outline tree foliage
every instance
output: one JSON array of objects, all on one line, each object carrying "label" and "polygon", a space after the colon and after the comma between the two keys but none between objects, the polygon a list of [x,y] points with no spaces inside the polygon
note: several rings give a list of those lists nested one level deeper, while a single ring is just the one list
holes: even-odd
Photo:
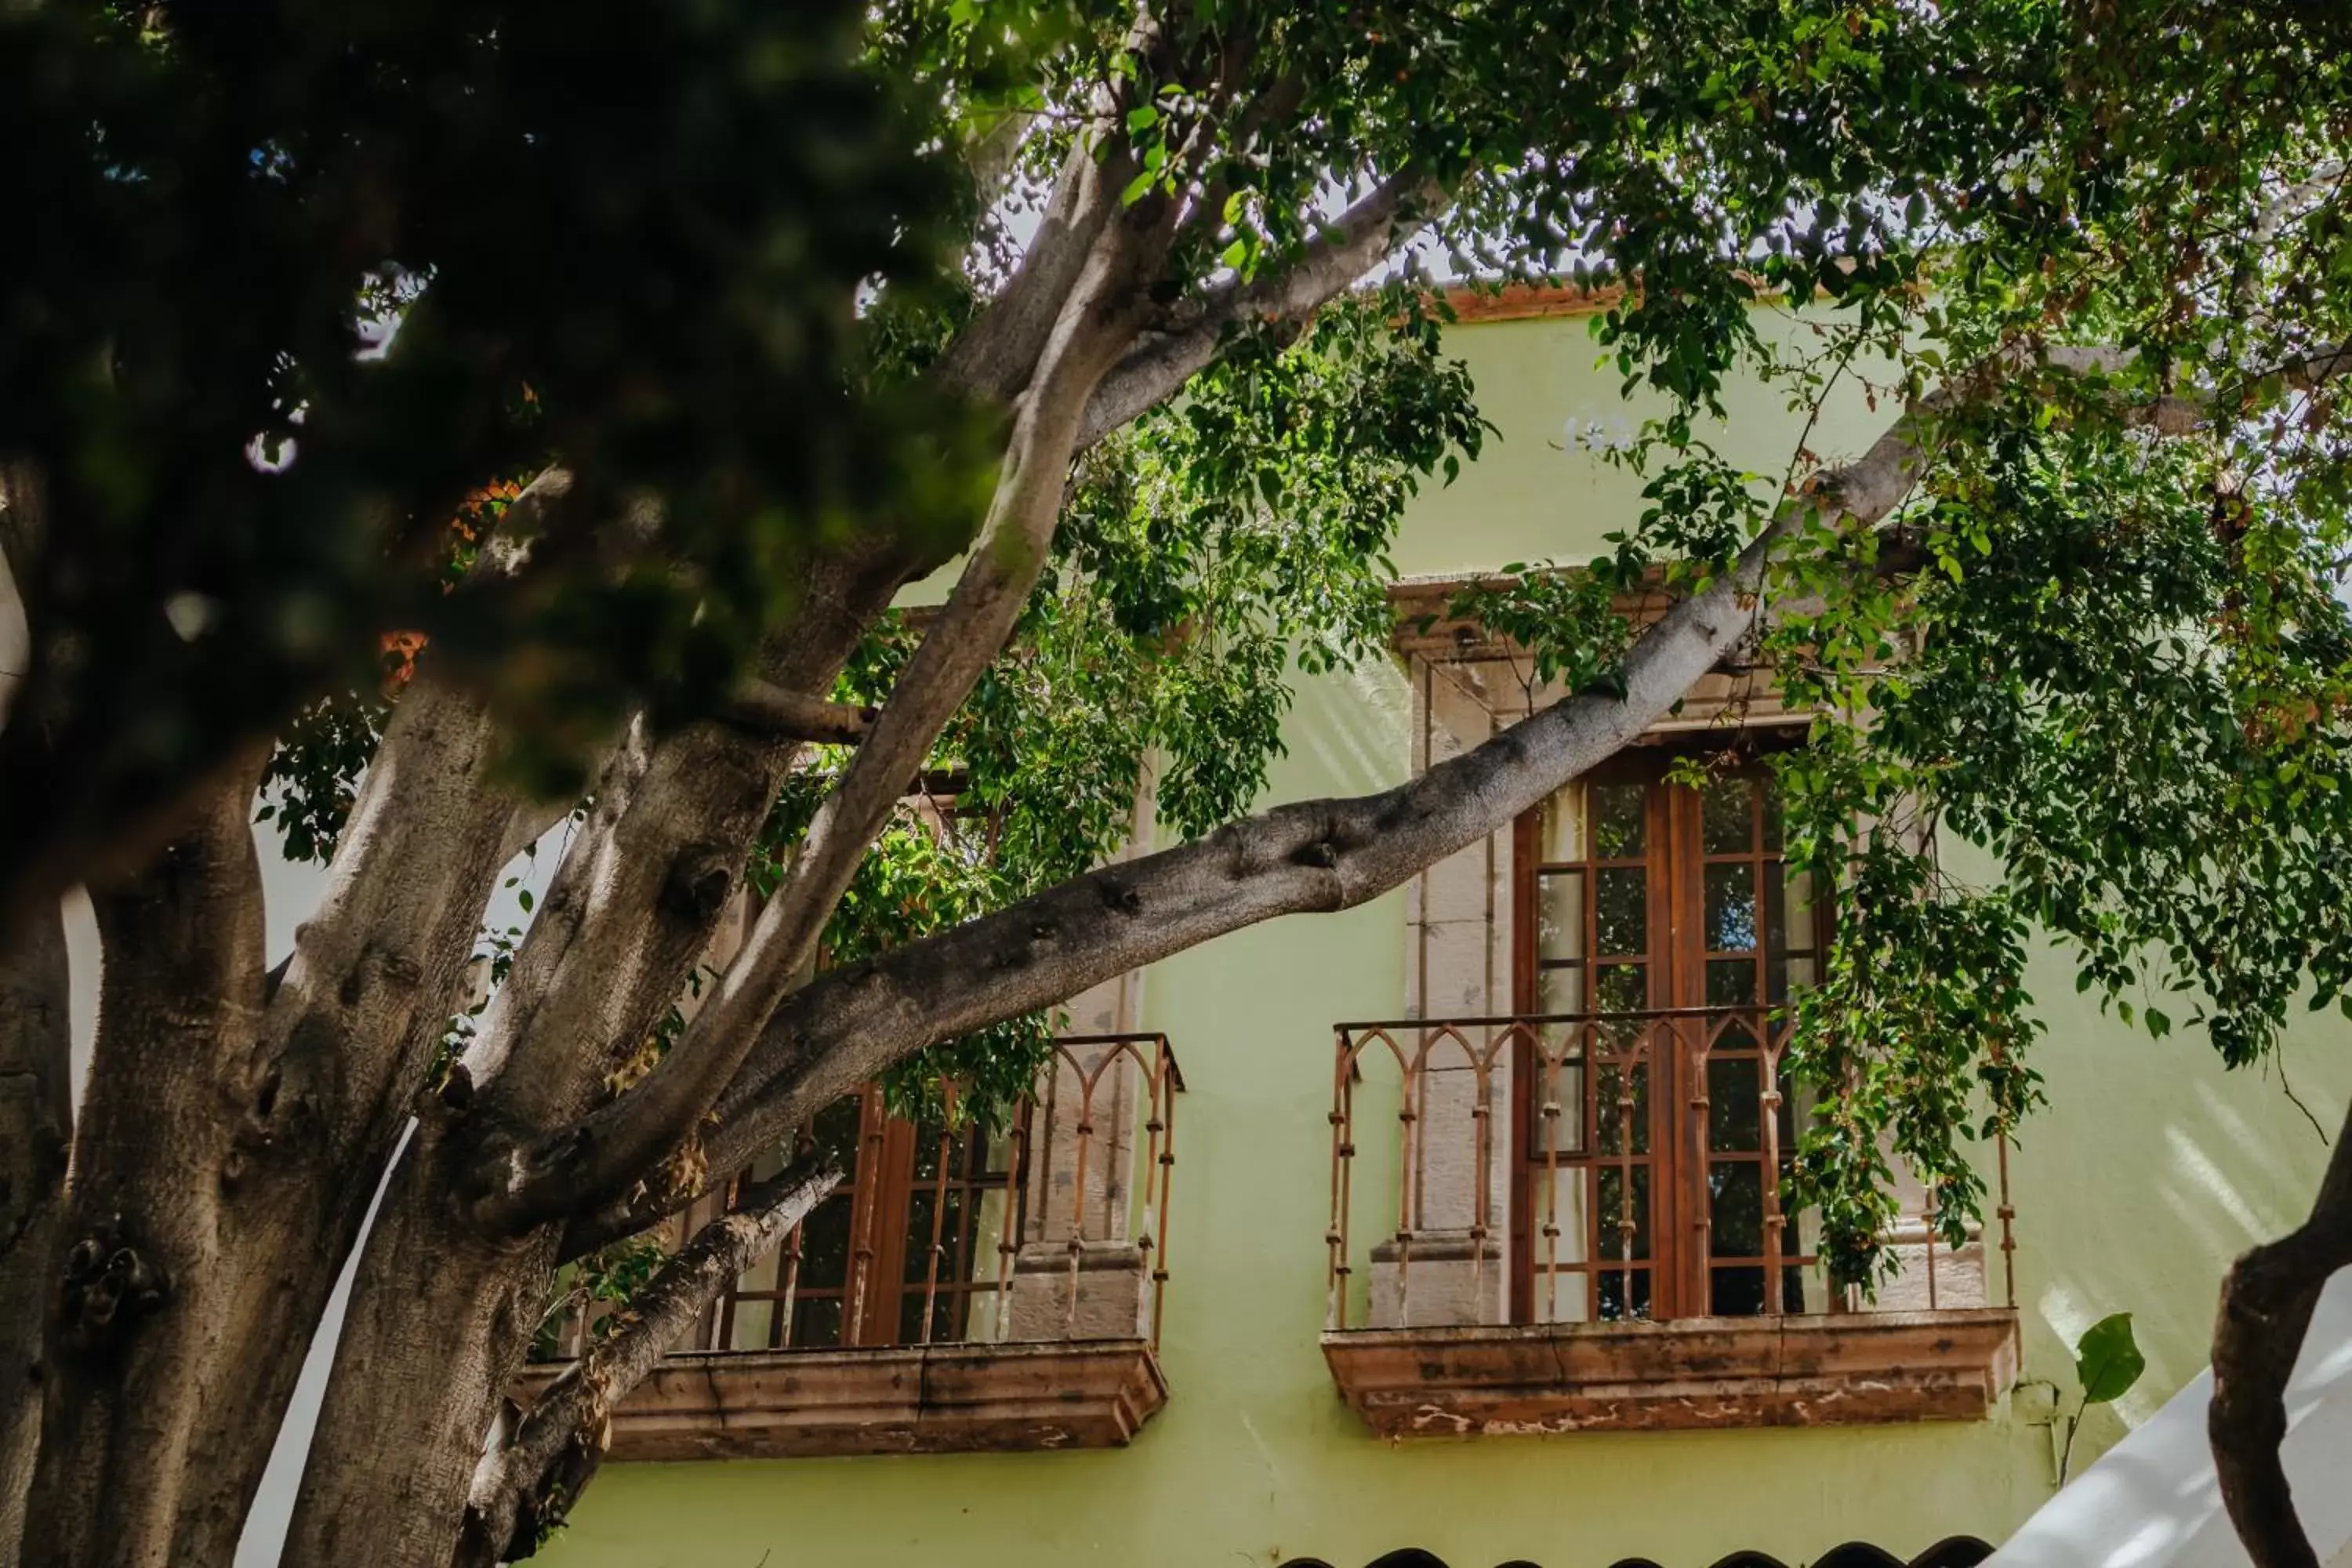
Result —
[{"label": "tree foliage", "polygon": [[[857,6],[609,7],[14,6],[0,22],[0,198],[18,217],[0,289],[0,451],[39,472],[45,547],[17,565],[37,638],[20,723],[0,784],[12,892],[28,860],[94,852],[310,699],[373,683],[380,631],[417,628],[504,687],[511,722],[568,742],[581,705],[606,722],[629,700],[686,703],[736,664],[792,595],[793,547],[881,511],[952,528],[971,515],[973,466],[953,460],[955,423],[878,385],[852,397],[846,374],[863,354],[853,295],[878,280],[919,293],[952,258],[953,174],[917,156],[926,116],[859,48]],[[441,593],[441,527],[478,486],[561,455],[581,477],[573,507],[540,520],[531,592]],[[635,535],[592,529],[634,508]],[[578,769],[575,745],[542,756]]]}]

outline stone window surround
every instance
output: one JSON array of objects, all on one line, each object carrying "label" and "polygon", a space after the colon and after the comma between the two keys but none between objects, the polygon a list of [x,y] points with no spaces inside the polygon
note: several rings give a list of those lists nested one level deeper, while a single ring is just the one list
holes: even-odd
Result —
[{"label": "stone window surround", "polygon": [[[1370,1330],[1326,1333],[1325,1354],[1342,1394],[1374,1430],[1387,1436],[1983,1417],[2005,1394],[2018,1370],[2016,1312],[1991,1305],[1981,1237],[1958,1253],[1940,1248],[1941,1301],[1931,1310],[1921,1270],[1906,1268],[1869,1312],[1813,1319],[1691,1319],[1679,1323],[1509,1324],[1508,1270],[1499,1235],[1474,1243],[1470,1223],[1481,1179],[1492,1215],[1507,1215],[1512,1188],[1507,1141],[1496,1139],[1482,1173],[1466,1146],[1449,1163],[1431,1149],[1415,1205],[1424,1228],[1414,1239],[1413,1291],[1408,1308],[1378,1247],[1372,1257]],[[1525,654],[1445,614],[1446,604],[1472,578],[1408,579],[1392,589],[1400,629],[1392,644],[1412,685],[1413,773],[1466,751],[1562,696],[1534,682]],[[1424,1019],[1512,1014],[1512,829],[1507,826],[1421,872],[1407,888],[1407,1016]],[[1802,722],[1780,700],[1766,671],[1718,669],[1701,679],[1679,709],[1648,732],[1657,738]],[[1653,593],[1620,600],[1637,627],[1664,612],[1666,595]],[[1916,1224],[1887,1238],[1906,1263],[1932,1246]],[[1453,1092],[1468,1121],[1469,1073]],[[1916,1213],[1924,1195],[1912,1182],[1903,1207]]]}]

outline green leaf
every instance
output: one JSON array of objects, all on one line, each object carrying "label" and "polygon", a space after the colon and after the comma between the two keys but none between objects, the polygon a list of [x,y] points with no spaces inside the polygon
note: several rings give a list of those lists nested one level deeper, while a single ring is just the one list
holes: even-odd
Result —
[{"label": "green leaf", "polygon": [[2112,1403],[2131,1390],[2145,1370],[2146,1361],[2133,1335],[2131,1313],[2111,1314],[2086,1330],[2078,1342],[2076,1372],[2085,1405]]},{"label": "green leaf", "polygon": [[1155,171],[1148,169],[1136,176],[1121,193],[1121,206],[1131,206],[1140,200],[1150,189],[1157,177]]},{"label": "green leaf", "polygon": [[1148,129],[1158,122],[1160,116],[1157,107],[1148,102],[1130,110],[1126,118],[1127,128],[1131,132],[1139,132]]},{"label": "green leaf", "polygon": [[532,894],[527,889],[523,889],[519,894],[519,903],[521,910],[527,913],[531,911],[534,902]]}]

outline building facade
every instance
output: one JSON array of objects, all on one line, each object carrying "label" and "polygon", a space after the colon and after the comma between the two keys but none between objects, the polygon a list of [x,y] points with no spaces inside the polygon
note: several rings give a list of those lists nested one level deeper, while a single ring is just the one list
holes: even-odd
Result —
[{"label": "building facade", "polygon": [[[1906,1192],[1899,1278],[1869,1304],[1825,1289],[1804,1217],[1780,1205],[1778,1177],[1804,1109],[1778,1079],[1775,1003],[1803,983],[1827,933],[1804,886],[1781,869],[1774,801],[1752,758],[1791,731],[1769,692],[1717,675],[1633,753],[1367,907],[1247,929],[1075,999],[1055,1062],[1023,1116],[992,1137],[894,1121],[875,1095],[844,1102],[810,1132],[854,1167],[852,1184],[750,1274],[615,1420],[612,1458],[547,1556],[559,1568],[961,1563],[1159,1568],[1313,1561],[1350,1568],[1411,1547],[1454,1566],[1705,1568],[1744,1551],[1796,1562],[1973,1563],[2056,1489],[2053,1410],[2074,1402],[2072,1341],[2101,1316],[2133,1312],[2149,1374],[2077,1440],[2077,1467],[2200,1372],[2220,1272],[2237,1251],[2294,1223],[2327,1152],[2274,1075],[2228,1074],[2195,1032],[2153,1041],[2102,1014],[2053,948],[2032,959],[2050,1107],[1984,1158],[1986,1226],[1958,1251],[1929,1239],[1930,1192]],[[1449,332],[1500,436],[1454,485],[1422,496],[1398,540],[1400,634],[1392,659],[1303,684],[1265,804],[1388,788],[1551,700],[1504,648],[1442,616],[1454,584],[1511,562],[1578,560],[1640,510],[1639,480],[1592,451],[1634,425],[1574,299],[1521,294]],[[1758,472],[1785,468],[1799,428],[1775,389],[1734,386],[1718,447]],[[2352,1094],[2352,1053],[2333,1014],[2296,1025],[2282,1066],[2315,1107]],[[1861,451],[1884,423],[1857,390],[1808,440],[1830,462]],[[1661,759],[1732,743],[1705,788],[1670,779]]]}]

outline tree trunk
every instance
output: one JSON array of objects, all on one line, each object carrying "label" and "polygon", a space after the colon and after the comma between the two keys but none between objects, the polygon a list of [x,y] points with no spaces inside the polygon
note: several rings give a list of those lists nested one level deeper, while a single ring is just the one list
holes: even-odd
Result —
[{"label": "tree trunk", "polygon": [[[234,1197],[243,1160],[236,1142],[238,1073],[257,1033],[262,1000],[263,921],[258,870],[247,816],[254,774],[243,769],[134,879],[92,895],[106,951],[96,1055],[74,1144],[62,1279],[47,1300],[42,1439],[27,1508],[23,1559],[27,1565],[225,1563],[233,1552],[247,1494],[220,1481],[261,1471],[276,1432],[233,1419],[259,1368],[218,1353],[276,1280],[254,1280],[236,1266]],[[335,1263],[310,1251],[309,1267],[331,1276]]]},{"label": "tree trunk", "polygon": [[[560,1224],[509,1236],[478,1222],[477,1173],[493,1151],[520,1147],[532,1131],[559,1128],[594,1103],[617,1055],[628,1056],[685,984],[743,868],[745,847],[771,807],[793,752],[773,737],[702,724],[662,742],[602,826],[593,822],[568,854],[474,1053],[485,1068],[470,1100],[434,1109],[395,1172],[365,1246],[282,1560],[287,1568],[341,1568],[353,1561],[448,1562],[494,1412],[522,1360],[551,1289]],[[801,610],[766,651],[766,677],[788,692],[820,693],[918,560],[893,547],[812,562]]]},{"label": "tree trunk", "polygon": [[57,1267],[68,1150],[71,1137],[69,978],[61,910],[52,910],[22,921],[14,942],[0,952],[0,1561],[14,1561],[24,1526],[24,1506],[38,1447],[43,1375],[41,1329],[49,1287]]},{"label": "tree trunk", "polygon": [[[85,1355],[66,1411],[54,1386],[42,1464],[55,1467],[35,1503],[44,1542],[27,1542],[27,1562],[223,1563],[232,1559],[311,1338],[457,997],[512,804],[483,784],[495,730],[478,706],[424,682],[408,692],[353,811],[326,896],[264,1009],[258,880],[249,825],[250,771],[207,805],[205,820],[132,888],[99,900],[106,957],[100,1041],[73,1164],[73,1239],[102,1237],[121,1214],[125,1230],[159,1229],[167,1250],[155,1314]],[[218,864],[218,892],[184,918],[167,896],[191,875],[191,858]],[[72,1452],[50,1454],[64,1428]]]},{"label": "tree trunk", "polygon": [[450,1561],[471,1483],[501,1396],[522,1363],[550,1296],[555,1241],[547,1230],[516,1239],[487,1236],[453,1213],[447,1194],[475,1153],[446,1120],[436,1117],[424,1123],[399,1162],[363,1250],[282,1557],[280,1568],[347,1568],[359,1563],[436,1564]]}]

